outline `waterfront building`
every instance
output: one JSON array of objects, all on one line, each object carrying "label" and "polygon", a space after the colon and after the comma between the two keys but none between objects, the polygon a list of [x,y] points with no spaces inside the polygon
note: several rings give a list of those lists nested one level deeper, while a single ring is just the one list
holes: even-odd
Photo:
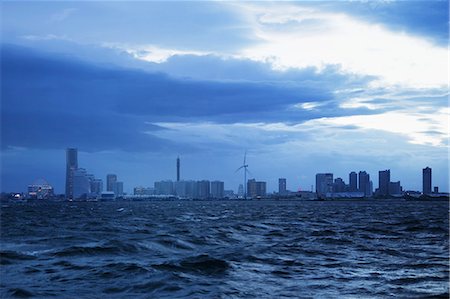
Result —
[{"label": "waterfront building", "polygon": [[279,195],[286,195],[287,193],[286,178],[279,178],[278,183],[278,191]]},{"label": "waterfront building", "polygon": [[73,198],[71,199],[87,199],[91,192],[90,185],[90,175],[88,174],[84,168],[79,168],[73,172]]},{"label": "waterfront building", "polygon": [[247,187],[248,197],[252,198],[265,197],[266,195],[266,182],[262,181],[257,181],[254,179],[250,179],[247,183]]},{"label": "waterfront building", "polygon": [[154,183],[154,187],[156,195],[174,195],[174,185],[172,181],[170,180],[166,180],[164,181],[159,181]]},{"label": "waterfront building", "polygon": [[117,183],[117,175],[113,174],[107,174],[107,178],[106,176],[107,182],[107,187],[106,191],[110,192],[114,192],[116,181]]},{"label": "waterfront building", "polygon": [[349,174],[349,192],[354,192],[358,191],[357,178],[357,173],[353,171]]},{"label": "waterfront building", "polygon": [[190,181],[185,181],[186,189],[186,197],[189,198],[194,198],[198,197],[198,193],[197,182],[192,180],[188,180]]},{"label": "waterfront building", "polygon": [[28,185],[28,198],[33,199],[37,199],[41,200],[46,199],[51,199],[54,195],[54,190],[52,186],[46,181],[43,179],[39,179],[32,183],[32,184]]},{"label": "waterfront building", "polygon": [[102,192],[100,198],[103,201],[110,201],[115,200],[115,196],[114,192],[110,191],[105,191],[107,192]]},{"label": "waterfront building", "polygon": [[384,196],[388,196],[389,194],[390,176],[390,170],[382,170],[384,171],[379,171],[379,186],[378,191],[379,195]]},{"label": "waterfront building", "polygon": [[123,190],[123,182],[117,181],[117,183],[116,181],[114,185],[114,189],[113,191],[117,198],[118,197],[122,196],[124,195]]},{"label": "waterfront building", "polygon": [[67,148],[66,151],[66,170],[65,191],[65,195],[67,200],[70,200],[74,198],[73,180],[73,176],[74,172],[78,169],[77,148]]},{"label": "waterfront building", "polygon": [[327,193],[332,193],[333,191],[333,174],[331,173],[320,173],[316,174],[316,192],[318,196],[326,196]]},{"label": "waterfront building", "polygon": [[90,186],[91,194],[93,197],[99,197],[103,191],[103,183],[102,179],[93,178],[90,182]]},{"label": "waterfront building", "polygon": [[436,194],[439,193],[439,187],[438,186],[434,186],[434,191],[432,191]]},{"label": "waterfront building", "polygon": [[400,184],[400,181],[396,181],[398,182],[390,182],[389,187],[389,194],[392,195],[397,195],[397,196],[402,194],[402,188]]},{"label": "waterfront building", "polygon": [[224,198],[224,182],[220,181],[212,181],[211,184],[211,197],[217,199]]},{"label": "waterfront building", "polygon": [[423,194],[431,194],[432,188],[432,169],[428,167],[427,167],[425,168],[424,168],[422,173],[423,185]]},{"label": "waterfront building", "polygon": [[207,180],[197,181],[197,198],[204,199],[209,198],[210,196],[210,181]]},{"label": "waterfront building", "polygon": [[180,197],[187,197],[187,182],[185,181],[177,181],[175,182],[174,183],[174,191],[175,195],[176,195]]},{"label": "waterfront building", "polygon": [[139,186],[140,187],[135,187],[133,190],[133,194],[136,195],[154,195],[155,192],[154,188],[145,187]]},{"label": "waterfront building", "polygon": [[333,187],[333,192],[336,193],[341,193],[346,191],[346,185],[342,178],[337,178],[334,180]]},{"label": "waterfront building", "polygon": [[372,187],[370,179],[370,175],[365,171],[360,171],[359,174],[359,186],[358,191],[363,193],[365,197],[369,197],[372,196]]}]

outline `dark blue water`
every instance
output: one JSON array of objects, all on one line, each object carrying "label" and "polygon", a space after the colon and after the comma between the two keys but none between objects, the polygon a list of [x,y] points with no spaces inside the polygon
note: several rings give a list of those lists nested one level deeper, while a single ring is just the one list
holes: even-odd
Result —
[{"label": "dark blue water", "polygon": [[12,204],[1,209],[1,297],[14,297],[127,298],[145,297],[164,298],[190,297],[227,298],[268,298],[297,297],[331,298],[418,297],[449,298],[449,202],[264,202],[260,201],[230,202],[124,202],[102,203],[40,203]]}]

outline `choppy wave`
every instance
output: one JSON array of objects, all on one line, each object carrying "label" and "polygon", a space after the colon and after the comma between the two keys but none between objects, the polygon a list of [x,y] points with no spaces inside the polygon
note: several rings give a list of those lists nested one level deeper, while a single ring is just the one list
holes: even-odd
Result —
[{"label": "choppy wave", "polygon": [[449,298],[449,241],[448,202],[281,202],[137,202],[105,203],[38,203],[23,205],[11,205],[1,211],[1,226],[0,271],[1,297],[63,297],[74,298],[111,297],[174,298],[178,297],[239,298],[291,298],[306,297],[315,298],[358,297]]}]

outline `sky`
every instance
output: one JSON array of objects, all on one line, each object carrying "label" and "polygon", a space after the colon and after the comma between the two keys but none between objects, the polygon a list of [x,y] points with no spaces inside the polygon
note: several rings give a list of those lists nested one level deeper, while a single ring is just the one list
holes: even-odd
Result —
[{"label": "sky", "polygon": [[266,181],[269,192],[278,190],[278,178],[286,178],[289,190],[312,190],[316,173],[331,172],[347,181],[350,171],[367,171],[376,188],[379,170],[391,169],[391,181],[400,181],[405,190],[422,190],[422,168],[429,166],[433,171],[433,186],[449,191],[449,56],[448,41],[449,9],[447,1],[325,1],[261,2],[203,1],[199,2],[41,1],[1,1],[1,191],[23,191],[35,180],[45,178],[59,194],[64,192],[65,168],[65,148],[75,147],[79,150],[78,165],[105,181],[107,173],[116,173],[129,194],[137,186],[153,186],[154,181],[176,178],[176,157],[181,158],[181,178],[187,180],[223,180],[226,188],[236,190],[243,181],[243,173],[235,170],[242,165],[245,152],[251,179]]}]

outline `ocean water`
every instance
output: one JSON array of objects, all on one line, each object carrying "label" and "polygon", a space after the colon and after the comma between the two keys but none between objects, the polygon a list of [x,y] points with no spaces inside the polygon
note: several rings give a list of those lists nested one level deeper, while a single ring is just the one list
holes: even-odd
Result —
[{"label": "ocean water", "polygon": [[180,201],[160,202],[114,202],[38,203],[11,204],[1,208],[1,266],[0,271],[1,297],[114,298],[380,298],[393,296],[407,298],[449,298],[449,202],[368,201],[364,202],[234,201]]}]

